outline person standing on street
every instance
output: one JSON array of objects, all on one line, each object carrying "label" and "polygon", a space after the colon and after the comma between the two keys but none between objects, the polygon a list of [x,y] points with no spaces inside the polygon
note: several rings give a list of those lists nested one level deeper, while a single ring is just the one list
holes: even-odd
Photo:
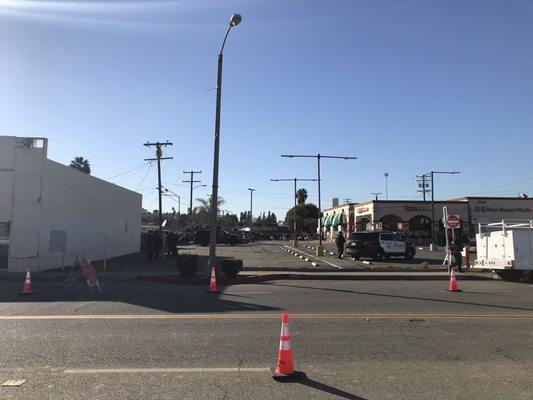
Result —
[{"label": "person standing on street", "polygon": [[344,250],[344,246],[346,241],[345,239],[343,230],[341,229],[336,239],[336,243],[338,251],[338,258],[341,259],[343,255]]},{"label": "person standing on street", "polygon": [[159,231],[155,233],[154,244],[154,256],[155,260],[158,260],[159,256],[163,243],[162,237],[160,231]]},{"label": "person standing on street", "polygon": [[458,232],[452,241],[451,246],[451,251],[453,258],[453,262],[452,267],[456,266],[459,272],[463,272],[462,265],[462,255],[461,253],[463,249],[463,242],[461,234]]},{"label": "person standing on street", "polygon": [[153,261],[154,245],[154,236],[152,231],[148,231],[146,239],[147,247],[147,260],[149,261]]}]

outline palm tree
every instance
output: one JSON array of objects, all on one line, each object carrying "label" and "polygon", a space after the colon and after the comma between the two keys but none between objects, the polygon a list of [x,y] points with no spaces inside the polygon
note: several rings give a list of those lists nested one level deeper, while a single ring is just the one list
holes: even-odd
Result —
[{"label": "palm tree", "polygon": [[296,193],[297,201],[298,204],[304,204],[308,196],[307,190],[303,188],[299,189],[298,189]]},{"label": "palm tree", "polygon": [[83,158],[85,157],[77,156],[71,161],[71,162],[69,166],[72,168],[87,174],[90,174],[91,172],[90,164],[89,160]]},{"label": "palm tree", "polygon": [[[197,198],[196,200],[201,204],[200,206],[196,208],[198,214],[210,215],[211,209],[211,198],[210,195],[208,199]],[[222,206],[225,202],[224,198],[219,197],[217,203],[217,210],[219,210],[221,205]]]}]

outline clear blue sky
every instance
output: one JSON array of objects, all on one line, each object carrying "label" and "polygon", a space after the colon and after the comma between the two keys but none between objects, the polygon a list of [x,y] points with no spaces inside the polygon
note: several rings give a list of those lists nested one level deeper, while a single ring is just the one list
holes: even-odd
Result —
[{"label": "clear blue sky", "polygon": [[[181,170],[202,169],[201,179],[209,187],[198,189],[196,197],[206,197],[211,186],[215,93],[216,55],[231,13],[240,12],[244,21],[232,31],[225,52],[221,139],[220,194],[228,203],[222,208],[237,212],[249,208],[248,187],[255,187],[254,213],[271,210],[283,217],[293,200],[291,183],[270,183],[269,178],[316,177],[315,160],[280,159],[281,153],[357,155],[358,161],[323,161],[322,205],[330,206],[332,197],[368,200],[371,192],[385,192],[384,171],[389,171],[389,199],[419,199],[414,175],[431,170],[461,170],[461,176],[438,176],[436,198],[450,198],[465,195],[516,195],[519,191],[533,195],[533,2],[528,0],[384,1],[188,0],[162,1],[44,1],[0,0],[0,134],[49,137],[49,158],[66,164],[77,154],[90,159],[94,175],[106,179],[141,165],[154,151],[141,145],[147,140],[172,140],[175,145],[164,152],[175,159],[163,163],[163,185],[183,196],[183,210],[188,204],[188,190]],[[144,194],[143,206],[151,210],[157,208],[155,168],[151,168],[142,184],[147,166],[112,180]],[[309,201],[317,201],[316,185],[308,183]],[[177,204],[165,198],[165,210]]]}]

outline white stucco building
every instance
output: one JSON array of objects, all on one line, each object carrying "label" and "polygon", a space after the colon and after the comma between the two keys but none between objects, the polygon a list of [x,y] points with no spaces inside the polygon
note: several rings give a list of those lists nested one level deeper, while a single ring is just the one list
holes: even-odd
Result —
[{"label": "white stucco building", "polygon": [[63,256],[66,265],[70,265],[82,249],[93,260],[101,259],[105,250],[108,258],[138,252],[140,248],[140,232],[142,195],[94,177],[48,159],[47,154],[48,139],[42,138],[26,138],[0,135],[0,268],[7,268],[11,272],[23,272],[29,267],[36,271],[59,268]]}]

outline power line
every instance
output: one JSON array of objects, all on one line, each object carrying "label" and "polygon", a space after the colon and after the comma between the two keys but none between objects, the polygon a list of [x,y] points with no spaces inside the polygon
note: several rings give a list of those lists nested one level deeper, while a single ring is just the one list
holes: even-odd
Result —
[{"label": "power line", "polygon": [[150,161],[149,165],[150,163],[149,167],[146,172],[138,186],[135,191],[138,191],[140,187],[144,181],[150,170],[152,166],[152,164]]},{"label": "power line", "polygon": [[122,173],[116,175],[109,178],[103,179],[107,181],[108,181],[117,177],[124,175],[128,173],[136,170],[141,168],[146,165],[150,163],[148,162],[146,162],[136,167]]}]

